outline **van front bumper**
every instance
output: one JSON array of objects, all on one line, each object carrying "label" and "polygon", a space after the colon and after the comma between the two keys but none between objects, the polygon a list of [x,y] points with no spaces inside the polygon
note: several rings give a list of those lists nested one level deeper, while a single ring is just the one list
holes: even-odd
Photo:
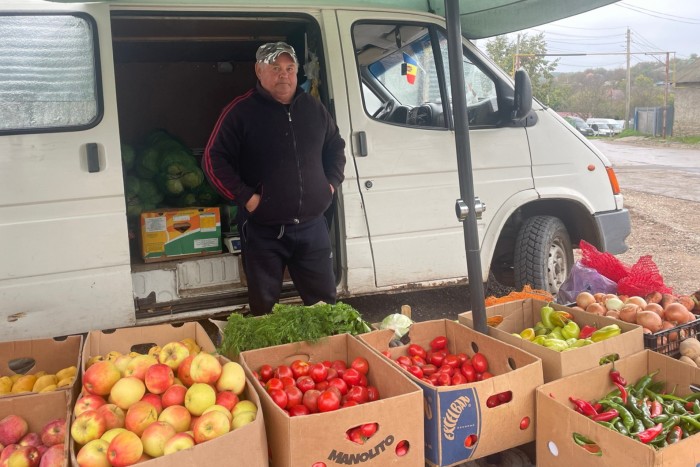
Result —
[{"label": "van front bumper", "polygon": [[597,224],[600,240],[601,251],[605,251],[614,254],[621,254],[627,251],[628,247],[625,241],[631,232],[631,224],[629,212],[626,208],[619,210],[601,213],[597,213],[593,216]]}]

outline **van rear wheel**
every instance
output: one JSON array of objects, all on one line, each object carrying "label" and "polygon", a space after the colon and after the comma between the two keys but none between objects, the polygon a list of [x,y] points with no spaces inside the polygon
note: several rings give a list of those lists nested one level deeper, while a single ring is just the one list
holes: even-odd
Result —
[{"label": "van rear wheel", "polygon": [[569,274],[574,262],[571,241],[567,229],[560,219],[550,216],[535,216],[526,220],[521,227],[516,238],[514,257],[514,277],[516,289],[521,289],[527,284],[537,289],[547,290],[551,293],[555,294]]}]

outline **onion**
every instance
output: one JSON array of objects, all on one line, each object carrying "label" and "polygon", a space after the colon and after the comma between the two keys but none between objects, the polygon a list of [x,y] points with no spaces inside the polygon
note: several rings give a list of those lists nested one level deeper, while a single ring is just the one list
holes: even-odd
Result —
[{"label": "onion", "polygon": [[586,312],[594,314],[600,315],[602,316],[607,311],[601,303],[592,303],[586,308]]},{"label": "onion", "polygon": [[638,306],[632,303],[624,305],[619,311],[619,319],[626,322],[633,323],[637,323],[637,313],[641,310]]},{"label": "onion", "polygon": [[616,319],[620,319],[620,314],[618,310],[610,309],[612,310],[608,310],[605,314],[606,317],[608,317]]},{"label": "onion", "polygon": [[[670,329],[675,327],[675,326],[672,322],[668,321],[663,321],[662,326],[662,330],[665,330]],[[670,341],[677,341],[678,339],[678,332],[670,332],[668,336]]]},{"label": "onion", "polygon": [[659,292],[653,292],[648,294],[645,298],[648,304],[649,303],[658,303],[660,302],[662,298],[662,294]]},{"label": "onion", "polygon": [[583,291],[578,294],[576,298],[576,305],[585,310],[590,304],[596,302],[594,297],[590,292]]},{"label": "onion", "polygon": [[675,302],[668,305],[664,310],[665,319],[668,321],[679,324],[684,324],[689,320],[688,312],[687,308],[680,303]]},{"label": "onion", "polygon": [[643,308],[643,310],[648,311],[652,311],[656,313],[660,316],[662,320],[665,318],[665,314],[663,308],[657,303],[655,303],[651,302],[653,303],[648,303],[646,307]]},{"label": "onion", "polygon": [[605,307],[609,310],[620,310],[623,306],[624,304],[619,298],[615,297],[613,298],[608,298],[605,302]]},{"label": "onion", "polygon": [[625,302],[626,303],[633,303],[637,305],[642,309],[644,309],[647,305],[646,299],[645,301],[644,298],[637,296],[633,296],[628,298]]},{"label": "onion", "polygon": [[637,324],[638,324],[649,329],[653,332],[657,332],[661,330],[663,325],[663,322],[660,316],[656,312],[645,310],[647,311],[641,311],[637,313]]},{"label": "onion", "polygon": [[601,303],[603,303],[605,300],[605,295],[607,294],[601,293],[600,292],[598,293],[593,294],[594,297],[596,302]]}]

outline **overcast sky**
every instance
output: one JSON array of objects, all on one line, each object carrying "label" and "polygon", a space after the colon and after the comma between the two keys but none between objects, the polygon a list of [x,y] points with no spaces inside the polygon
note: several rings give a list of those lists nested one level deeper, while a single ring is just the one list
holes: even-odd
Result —
[{"label": "overcast sky", "polygon": [[[548,53],[617,53],[624,54],[626,50],[626,32],[629,27],[631,34],[631,52],[674,52],[677,59],[688,59],[693,53],[700,54],[700,0],[623,0],[613,4],[576,16],[525,31],[529,34],[544,32],[547,43]],[[583,71],[590,67],[626,68],[626,55],[589,55],[587,56],[562,56],[556,71],[565,72]],[[666,57],[665,55],[631,55],[631,64],[656,60],[664,64]],[[558,57],[548,57],[552,61]]]}]

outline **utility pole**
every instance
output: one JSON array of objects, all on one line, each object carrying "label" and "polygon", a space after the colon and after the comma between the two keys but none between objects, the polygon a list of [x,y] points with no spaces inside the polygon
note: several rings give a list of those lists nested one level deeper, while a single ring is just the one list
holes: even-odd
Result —
[{"label": "utility pole", "polygon": [[630,30],[631,29],[627,28],[626,39],[626,61],[627,69],[626,92],[626,108],[624,128],[629,129],[630,112],[631,100],[631,64],[630,66],[631,58],[630,50],[631,36]]},{"label": "utility pole", "polygon": [[663,120],[662,125],[662,134],[663,138],[667,138],[667,109],[668,103],[669,81],[669,52],[666,52],[665,74],[664,93],[664,104],[662,116]]}]

